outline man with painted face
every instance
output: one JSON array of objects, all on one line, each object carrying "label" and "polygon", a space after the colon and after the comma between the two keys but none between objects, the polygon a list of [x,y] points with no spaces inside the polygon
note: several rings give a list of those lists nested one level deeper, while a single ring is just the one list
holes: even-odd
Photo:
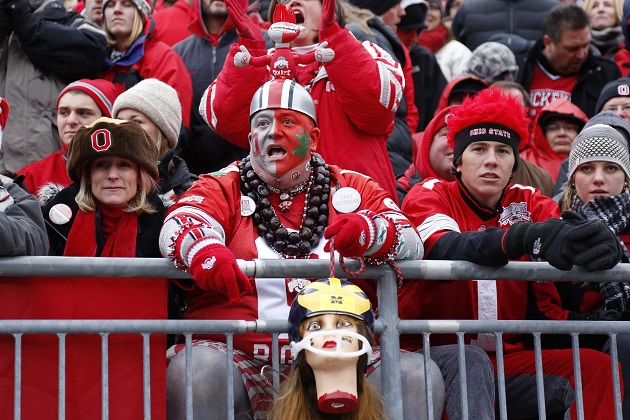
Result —
[{"label": "man with painted face", "polygon": [[[572,212],[563,212],[561,219],[557,203],[531,186],[511,184],[512,175],[519,162],[519,150],[528,137],[527,128],[528,123],[518,99],[494,87],[480,92],[473,98],[466,98],[448,120],[448,140],[453,150],[453,172],[456,179],[450,182],[431,178],[413,187],[405,198],[403,209],[419,232],[425,247],[427,259],[464,260],[484,265],[501,266],[512,260],[544,259],[558,269],[569,270],[576,264],[590,271],[609,269],[619,262],[623,253],[621,245],[609,228],[599,221],[588,221]],[[528,301],[539,306],[548,305],[544,298],[554,286],[548,282],[471,280],[444,283],[433,281],[412,281],[404,283],[399,293],[399,311],[401,319],[444,319],[525,320]],[[518,414],[526,418],[537,416],[534,385],[534,352],[526,349],[526,336],[519,334],[503,334],[503,346],[508,417]],[[585,419],[614,418],[614,408],[610,359],[608,355],[584,348],[580,353]],[[575,415],[575,384],[571,350],[544,350],[542,354],[546,408],[548,414]],[[472,344],[486,351],[495,365],[496,338],[494,334],[466,335],[466,344]],[[431,336],[431,345],[454,345],[457,340],[453,335]],[[420,338],[402,336],[400,346],[414,348],[422,345]],[[437,359],[431,346],[431,356],[446,373],[453,361]],[[473,398],[468,409],[473,410],[486,399]]]},{"label": "man with painted face", "polygon": [[[250,107],[250,155],[220,171],[202,176],[170,209],[161,231],[160,248],[178,267],[191,272],[194,281],[181,283],[187,290],[188,307],[184,314],[185,319],[266,320],[286,320],[292,300],[311,280],[301,278],[249,279],[238,267],[236,259],[329,259],[331,247],[343,257],[363,258],[373,263],[402,258],[418,259],[422,257],[422,246],[416,231],[400,211],[391,196],[367,176],[328,164],[314,151],[320,137],[313,100],[307,91],[294,81],[276,79],[266,83],[255,92]],[[226,414],[226,355],[225,336],[221,335],[193,335],[193,404],[195,416],[223,418]],[[262,366],[271,366],[271,337],[267,335],[245,334],[234,337],[236,367],[244,379],[234,381],[235,413],[262,418],[273,393],[271,387],[260,374]],[[400,356],[403,374],[403,410],[409,418],[417,418],[417,413],[424,413],[424,381],[421,354],[405,353]],[[182,344],[171,349],[167,378],[167,409],[171,418],[184,418],[186,365]],[[282,369],[288,371],[290,352],[288,341],[281,336],[279,345]],[[360,280],[361,287],[375,303],[375,286],[370,281]],[[369,380],[380,388],[380,369],[374,364]],[[433,389],[443,391],[442,380],[435,365]],[[434,395],[435,412],[439,414],[443,399]]]},{"label": "man with painted face", "polygon": [[[369,41],[361,43],[345,27],[342,4],[340,0],[305,1],[301,0],[281,1],[295,13],[297,23],[303,26],[299,35],[290,45],[295,53],[312,53],[325,43],[335,54],[335,59],[324,63],[316,62],[298,66],[295,79],[308,90],[314,100],[318,124],[322,129],[316,151],[328,162],[369,176],[394,197],[396,193],[394,171],[387,151],[387,140],[394,127],[394,115],[400,104],[405,85],[401,66],[383,49]],[[222,70],[206,91],[200,103],[200,114],[212,129],[227,140],[242,148],[248,148],[247,113],[248,101],[259,86],[269,79],[268,68],[251,66],[236,67],[234,57],[258,57],[268,55],[260,27],[252,23],[238,6],[238,0],[224,0],[239,36],[238,43],[232,45]],[[272,0],[270,7],[270,23],[273,18],[277,0]]]}]

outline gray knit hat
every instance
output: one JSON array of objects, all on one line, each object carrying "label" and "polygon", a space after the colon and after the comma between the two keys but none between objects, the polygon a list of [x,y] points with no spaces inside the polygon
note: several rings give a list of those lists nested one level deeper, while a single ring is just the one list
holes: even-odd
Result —
[{"label": "gray knit hat", "polygon": [[468,62],[466,68],[462,73],[463,76],[474,76],[482,79],[491,84],[500,80],[514,81],[519,70],[514,53],[505,45],[498,42],[485,42],[473,50]]},{"label": "gray knit hat", "polygon": [[630,162],[628,150],[628,144],[622,135],[615,129],[610,126],[602,124],[597,124],[582,130],[575,139],[572,145],[569,160],[567,176],[569,180],[579,165],[589,162],[596,161],[604,161],[616,163],[621,166],[625,173],[627,178],[630,178]]},{"label": "gray knit hat", "polygon": [[182,107],[176,91],[172,87],[157,79],[150,78],[143,80],[118,96],[114,103],[112,114],[114,118],[118,118],[118,114],[121,110],[129,108],[139,111],[151,120],[164,134],[168,140],[169,148],[174,149],[177,143],[182,122]]}]

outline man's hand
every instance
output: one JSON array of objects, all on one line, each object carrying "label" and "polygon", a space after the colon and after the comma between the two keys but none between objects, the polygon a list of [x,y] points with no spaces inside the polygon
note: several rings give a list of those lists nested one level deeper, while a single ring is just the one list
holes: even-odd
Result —
[{"label": "man's hand", "polygon": [[319,29],[321,31],[333,25],[337,21],[337,17],[335,11],[335,6],[336,0],[322,0],[322,8],[320,24]]},{"label": "man's hand", "polygon": [[248,17],[246,13],[242,8],[239,0],[225,0],[228,12],[236,28],[238,34],[241,38],[256,41],[264,41],[262,34],[261,28]]},{"label": "man's hand", "polygon": [[189,270],[198,286],[205,290],[213,290],[228,295],[230,302],[234,303],[238,301],[243,293],[251,293],[253,289],[250,279],[242,272],[238,266],[234,255],[228,248],[221,244],[211,244],[203,248],[196,253],[191,262]]},{"label": "man's hand", "polygon": [[[335,218],[333,223],[324,230],[324,238],[334,240],[334,248],[341,256],[350,258],[362,256],[369,248],[373,240],[374,226],[370,232],[370,221],[366,216],[354,213],[350,213],[341,215]],[[325,251],[330,252],[330,240],[325,246]]]},{"label": "man's hand", "polygon": [[512,225],[503,236],[503,248],[509,259],[519,259],[522,255],[527,254],[536,259],[540,258],[547,261],[556,268],[563,270],[570,270],[573,265],[573,249],[569,246],[569,241],[567,235],[576,227],[561,219],[553,218],[543,222],[536,223],[520,222]]}]

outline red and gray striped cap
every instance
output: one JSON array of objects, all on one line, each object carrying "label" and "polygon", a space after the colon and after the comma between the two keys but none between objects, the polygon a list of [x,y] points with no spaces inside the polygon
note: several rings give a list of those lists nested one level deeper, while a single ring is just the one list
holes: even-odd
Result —
[{"label": "red and gray striped cap", "polygon": [[259,111],[266,109],[287,109],[296,111],[308,115],[317,125],[315,106],[312,98],[307,90],[293,80],[283,79],[275,79],[265,83],[257,90],[252,99],[250,107],[250,113],[249,120],[251,121],[252,116]]}]

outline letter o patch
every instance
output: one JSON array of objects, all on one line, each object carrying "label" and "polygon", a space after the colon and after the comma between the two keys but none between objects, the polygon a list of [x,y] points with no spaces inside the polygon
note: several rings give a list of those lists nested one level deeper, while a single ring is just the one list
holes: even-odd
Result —
[{"label": "letter o patch", "polygon": [[112,144],[111,139],[111,134],[109,130],[105,129],[99,129],[94,132],[91,136],[91,143],[93,148],[98,152],[107,150]]},{"label": "letter o patch", "polygon": [[630,93],[630,89],[628,85],[626,84],[622,84],[618,86],[618,94],[624,96],[628,96]]}]

